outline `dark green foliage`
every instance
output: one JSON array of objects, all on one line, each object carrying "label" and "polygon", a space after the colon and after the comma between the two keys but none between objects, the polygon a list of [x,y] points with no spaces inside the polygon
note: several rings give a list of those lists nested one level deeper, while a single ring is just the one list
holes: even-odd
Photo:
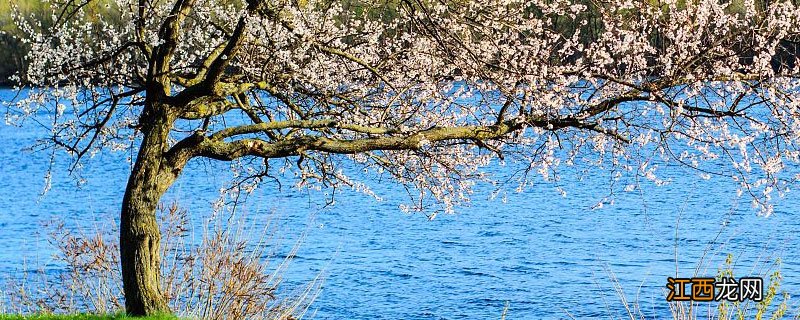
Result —
[{"label": "dark green foliage", "polygon": [[[16,7],[22,15],[31,21],[41,22],[44,29],[50,24],[51,12],[47,4],[39,0],[12,0],[0,2],[0,86],[12,84],[9,78],[16,72],[24,69],[24,58],[27,48],[19,39],[22,35],[12,19],[12,7]],[[590,0],[574,0],[575,3],[585,5],[587,10],[573,18],[566,16],[551,16],[551,29],[561,33],[568,37],[580,29],[580,38],[582,43],[587,44],[594,42],[603,31],[604,25],[603,18],[599,6],[603,3]],[[360,0],[330,0],[316,4],[322,6],[340,1],[343,7],[350,11],[374,20],[389,21],[397,17],[399,11],[403,9],[404,3],[400,0],[384,0],[380,1]],[[84,8],[89,12],[89,17],[96,17],[103,14],[106,18],[119,15],[107,6],[108,0],[93,0],[90,5]],[[744,13],[744,0],[731,0],[728,8],[732,12]],[[663,39],[656,30],[650,35],[651,39],[657,46]],[[638,14],[630,9],[626,11],[617,11],[617,14],[634,17]],[[541,16],[541,12],[533,6],[527,9],[532,15]],[[767,2],[763,0],[756,0],[757,8],[765,8]],[[459,5],[461,0],[450,0],[451,5]],[[679,7],[685,7],[686,0],[677,2]],[[653,6],[660,2],[650,1]],[[796,4],[800,0],[790,0]],[[301,0],[300,3],[308,2]]]}]

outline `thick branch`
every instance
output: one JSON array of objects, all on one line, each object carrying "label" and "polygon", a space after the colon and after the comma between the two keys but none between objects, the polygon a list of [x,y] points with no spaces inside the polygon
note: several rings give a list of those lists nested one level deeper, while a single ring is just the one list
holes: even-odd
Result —
[{"label": "thick branch", "polygon": [[387,134],[396,132],[396,130],[385,128],[364,126],[352,124],[342,124],[335,120],[288,120],[286,121],[280,121],[266,122],[248,125],[227,128],[211,135],[210,138],[216,140],[220,140],[238,135],[250,134],[254,133],[265,132],[272,130],[276,130],[292,128],[308,129],[333,128],[348,130],[361,133],[372,134]]},{"label": "thick branch", "polygon": [[192,102],[190,105],[186,106],[184,110],[180,115],[180,119],[193,120],[202,119],[219,115],[236,108],[236,104],[226,99],[221,98],[215,99],[211,97],[204,97]]},{"label": "thick branch", "polygon": [[[624,139],[617,134],[592,124],[583,123],[573,119],[564,119],[560,121],[535,120],[526,122],[510,120],[497,125],[483,126],[438,127],[402,135],[389,135],[389,129],[368,128],[357,126],[351,126],[352,129],[388,134],[384,136],[353,139],[335,139],[322,136],[304,135],[273,142],[250,138],[227,142],[223,138],[241,134],[260,132],[264,130],[295,127],[308,128],[337,127],[336,122],[327,120],[311,121],[284,121],[258,124],[226,129],[211,136],[201,138],[191,147],[193,155],[227,161],[246,156],[254,156],[266,158],[277,158],[297,155],[305,151],[317,151],[340,154],[352,154],[380,150],[417,150],[430,143],[452,140],[487,141],[501,138],[512,132],[531,126],[546,128],[554,130],[570,127],[592,130]],[[348,126],[338,126],[344,128]]]},{"label": "thick branch", "polygon": [[175,49],[176,49],[181,30],[181,25],[188,13],[193,7],[196,0],[177,0],[174,5],[169,15],[163,23],[159,32],[159,37],[162,42],[156,49],[155,55],[151,69],[151,75],[160,79],[161,84],[165,86],[165,91],[168,91],[168,80],[169,66]]}]

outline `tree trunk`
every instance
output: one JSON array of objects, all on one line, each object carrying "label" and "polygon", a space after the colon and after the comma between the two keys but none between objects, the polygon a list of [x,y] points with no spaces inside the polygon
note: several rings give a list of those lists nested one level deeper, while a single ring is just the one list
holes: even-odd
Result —
[{"label": "tree trunk", "polygon": [[156,216],[156,211],[161,197],[172,184],[180,170],[169,167],[164,155],[168,147],[168,136],[172,121],[166,112],[142,119],[145,126],[142,130],[144,135],[133,169],[130,175],[123,200],[121,212],[120,239],[121,266],[126,309],[127,314],[138,316],[169,312],[168,304],[161,290],[160,247],[160,231]]}]

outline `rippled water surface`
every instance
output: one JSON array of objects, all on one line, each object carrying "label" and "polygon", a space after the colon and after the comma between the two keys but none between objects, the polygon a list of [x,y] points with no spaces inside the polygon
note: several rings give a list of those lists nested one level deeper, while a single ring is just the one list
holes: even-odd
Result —
[{"label": "rippled water surface", "polygon": [[[567,166],[559,184],[568,194],[563,198],[552,183],[542,183],[524,191],[490,200],[488,186],[479,187],[470,207],[459,207],[455,215],[441,215],[429,222],[425,216],[403,214],[398,207],[405,191],[399,186],[379,184],[378,192],[385,200],[380,202],[356,192],[337,192],[335,205],[325,206],[324,194],[268,184],[257,190],[242,209],[255,221],[266,220],[275,211],[289,242],[305,231],[306,237],[287,275],[287,285],[302,284],[314,278],[324,268],[325,285],[311,311],[319,319],[499,319],[508,302],[508,319],[577,318],[621,316],[625,313],[610,278],[617,277],[629,302],[636,300],[646,316],[659,318],[669,315],[663,288],[667,277],[676,275],[676,256],[679,276],[689,277],[705,252],[706,264],[699,275],[714,276],[728,253],[736,255],[735,273],[738,277],[759,274],[775,258],[782,257],[783,289],[794,295],[800,294],[800,253],[797,236],[800,226],[796,213],[800,203],[794,192],[776,203],[775,215],[759,217],[746,199],[736,199],[736,185],[724,179],[701,180],[696,173],[680,168],[665,168],[661,175],[672,182],[660,188],[647,183],[632,192],[616,191],[614,203],[592,211],[591,207],[609,194],[609,174],[604,172],[569,172]],[[31,123],[21,128],[0,125],[0,274],[17,277],[27,265],[44,265],[47,272],[58,273],[62,266],[48,262],[52,253],[41,225],[56,217],[81,226],[99,225],[116,217],[129,169],[126,153],[97,154],[80,175],[86,182],[79,188],[64,172],[67,160],[58,156],[52,190],[40,198],[50,153],[21,151],[47,133]],[[193,213],[193,223],[199,225],[229,177],[224,163],[193,162],[166,197],[178,200]]]}]

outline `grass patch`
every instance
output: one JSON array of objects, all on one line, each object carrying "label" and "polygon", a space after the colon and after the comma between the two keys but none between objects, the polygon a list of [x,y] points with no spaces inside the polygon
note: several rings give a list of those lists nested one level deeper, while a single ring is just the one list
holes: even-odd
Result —
[{"label": "grass patch", "polygon": [[106,315],[84,314],[60,315],[45,314],[35,315],[0,315],[0,320],[105,320],[128,319],[153,320],[177,320],[178,318],[172,315],[160,315],[145,317],[131,317],[121,313],[119,314]]}]

